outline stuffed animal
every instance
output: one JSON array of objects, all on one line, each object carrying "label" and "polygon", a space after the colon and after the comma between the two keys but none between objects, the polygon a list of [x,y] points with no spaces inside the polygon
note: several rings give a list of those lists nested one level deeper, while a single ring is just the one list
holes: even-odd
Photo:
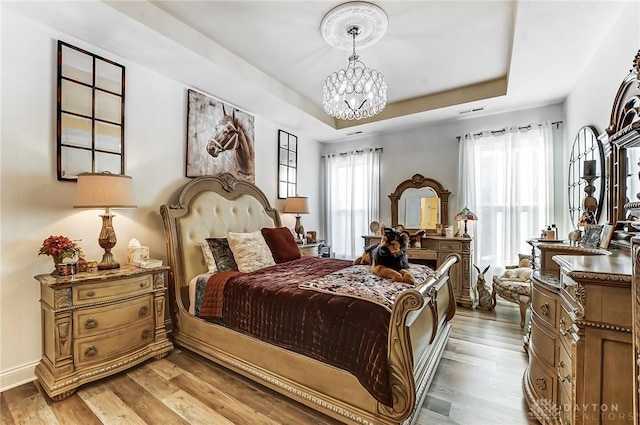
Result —
[{"label": "stuffed animal", "polygon": [[478,272],[478,276],[476,286],[476,292],[478,303],[477,308],[484,310],[493,310],[495,306],[494,300],[486,284],[485,276],[484,276],[490,267],[491,266],[487,266],[482,272],[476,265],[473,265]]},{"label": "stuffed animal", "polygon": [[373,273],[379,276],[387,278],[397,282],[416,283],[409,270],[408,254],[406,250],[409,238],[408,232],[400,232],[394,229],[389,228],[385,228],[380,243],[367,247],[363,255],[355,260],[353,264],[371,264],[371,269]]}]

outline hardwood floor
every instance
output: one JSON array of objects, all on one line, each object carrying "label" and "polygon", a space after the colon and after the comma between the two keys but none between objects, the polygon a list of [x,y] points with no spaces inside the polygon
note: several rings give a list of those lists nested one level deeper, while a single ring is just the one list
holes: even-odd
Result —
[{"label": "hardwood floor", "polygon": [[[133,424],[199,424],[214,425],[237,424],[277,424],[332,425],[340,423],[318,413],[185,350],[175,350],[167,358],[148,362],[113,377],[82,386],[74,396],[59,402],[50,401],[35,381],[0,393],[0,415],[2,424],[92,425]],[[514,304],[500,302],[493,313],[459,308],[454,319],[451,337],[418,418],[417,424],[505,425],[534,424],[527,412],[521,390],[522,375],[527,363],[521,340],[524,333],[519,326],[519,308]]]}]

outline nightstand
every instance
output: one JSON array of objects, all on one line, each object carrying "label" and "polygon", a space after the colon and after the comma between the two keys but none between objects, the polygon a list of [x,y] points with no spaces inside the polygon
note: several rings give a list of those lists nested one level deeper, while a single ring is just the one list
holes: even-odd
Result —
[{"label": "nightstand", "polygon": [[56,277],[46,274],[35,276],[41,285],[41,315],[43,339],[43,357],[34,372],[48,396],[55,400],[61,400],[73,394],[80,385],[123,371],[150,358],[163,358],[174,348],[167,338],[164,324],[166,287],[166,274],[169,267],[164,266],[148,269],[127,265],[118,269]]},{"label": "nightstand", "polygon": [[301,244],[298,245],[300,251],[302,256],[314,256],[318,257],[321,256],[319,249],[320,244],[318,243],[308,243],[303,245]]}]

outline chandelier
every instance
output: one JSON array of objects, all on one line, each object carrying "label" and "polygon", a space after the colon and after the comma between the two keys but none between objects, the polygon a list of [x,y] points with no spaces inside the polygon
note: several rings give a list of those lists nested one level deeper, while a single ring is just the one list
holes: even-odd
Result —
[{"label": "chandelier", "polygon": [[326,113],[336,118],[349,120],[367,118],[377,114],[385,108],[387,100],[386,93],[387,88],[384,76],[379,72],[373,69],[367,68],[356,53],[356,38],[361,35],[365,40],[363,45],[371,45],[380,39],[386,30],[388,22],[387,17],[383,10],[371,3],[358,1],[343,4],[331,10],[323,19],[321,26],[321,30],[326,41],[333,46],[344,49],[348,40],[352,48],[352,52],[346,69],[341,69],[329,75],[324,82],[323,91],[323,107]]}]

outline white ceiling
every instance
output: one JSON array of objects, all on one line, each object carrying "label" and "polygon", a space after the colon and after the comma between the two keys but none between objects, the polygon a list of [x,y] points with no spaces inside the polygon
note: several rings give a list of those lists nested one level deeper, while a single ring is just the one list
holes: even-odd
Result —
[{"label": "white ceiling", "polygon": [[[622,10],[622,1],[481,1],[376,1],[388,14],[389,26],[384,37],[374,45],[357,51],[365,65],[383,72],[387,81],[389,103],[384,112],[367,121],[336,121],[322,111],[322,85],[327,75],[345,66],[350,52],[329,47],[318,30],[323,16],[341,1],[156,1],[8,2],[3,4],[89,43],[148,67],[285,127],[320,141],[338,141],[357,131],[369,134],[444,120],[459,119],[560,102],[565,98],[585,66],[591,61],[594,48],[609,31]],[[458,112],[483,107],[484,111],[464,114]]]}]

